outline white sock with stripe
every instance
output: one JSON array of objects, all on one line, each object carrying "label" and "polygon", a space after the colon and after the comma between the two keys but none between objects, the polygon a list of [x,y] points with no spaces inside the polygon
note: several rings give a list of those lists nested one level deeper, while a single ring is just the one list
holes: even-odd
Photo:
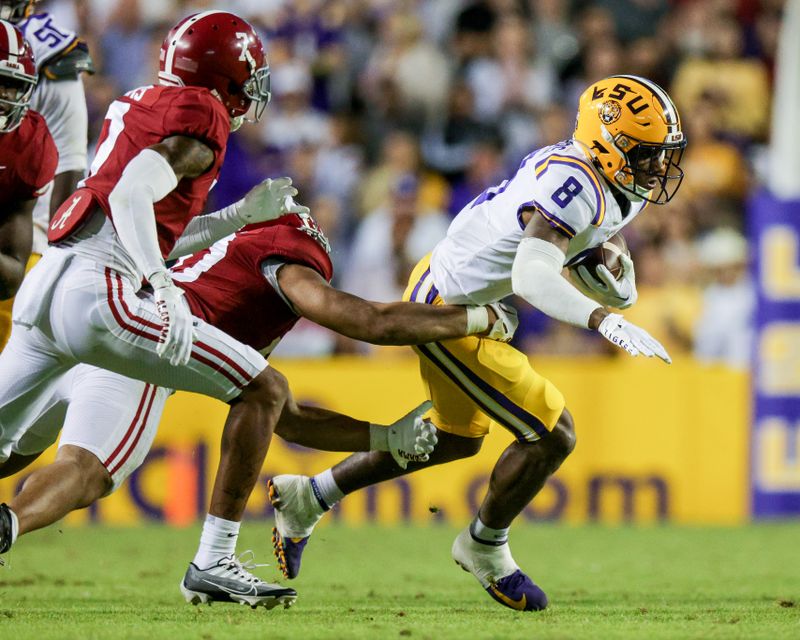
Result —
[{"label": "white sock with stripe", "polygon": [[199,547],[193,562],[200,569],[206,569],[214,565],[221,559],[234,554],[241,523],[227,520],[207,513],[202,532]]},{"label": "white sock with stripe", "polygon": [[318,474],[310,479],[312,489],[317,500],[324,511],[328,510],[344,497],[344,494],[338,486],[335,481],[332,474],[332,470],[330,468]]},{"label": "white sock with stripe", "polygon": [[489,527],[482,522],[479,516],[476,516],[470,525],[470,533],[472,538],[477,542],[494,546],[500,546],[508,542],[509,527],[498,529]]}]

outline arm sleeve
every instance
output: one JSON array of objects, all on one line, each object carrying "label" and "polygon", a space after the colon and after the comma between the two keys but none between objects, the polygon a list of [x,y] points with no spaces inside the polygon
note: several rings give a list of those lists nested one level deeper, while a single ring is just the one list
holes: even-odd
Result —
[{"label": "arm sleeve", "polygon": [[176,259],[208,247],[215,242],[239,230],[240,226],[238,219],[232,212],[233,205],[214,212],[192,218],[170,253],[167,259]]},{"label": "arm sleeve", "polygon": [[520,243],[512,268],[512,287],[515,294],[521,297],[547,315],[556,319],[579,327],[588,328],[589,319],[593,311],[602,306],[581,293],[560,274],[566,259],[564,253],[552,243],[536,238],[524,238]]},{"label": "arm sleeve", "polygon": [[177,186],[177,178],[169,162],[160,154],[150,149],[144,149],[128,163],[119,180],[109,196],[109,203],[115,229],[122,245],[129,254],[141,275],[149,279],[153,273],[166,270],[159,246],[153,204],[163,198]]}]

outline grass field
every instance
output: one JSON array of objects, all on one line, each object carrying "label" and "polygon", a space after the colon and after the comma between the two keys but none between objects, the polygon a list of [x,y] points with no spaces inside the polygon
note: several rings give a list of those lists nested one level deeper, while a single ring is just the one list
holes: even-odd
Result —
[{"label": "grass field", "polygon": [[[457,531],[450,527],[320,528],[310,544],[300,578],[294,581],[300,597],[292,610],[254,610],[234,604],[193,607],[184,603],[176,587],[194,550],[199,529],[176,530],[158,526],[130,529],[86,528],[44,530],[21,540],[9,557],[11,567],[0,568],[0,639],[115,638],[279,639],[408,638],[432,639],[515,638],[800,638],[800,524],[772,524],[733,529],[563,527],[519,525],[511,533],[516,558],[550,595],[551,607],[543,613],[517,613],[495,604],[472,577],[460,570],[449,557],[449,547]],[[267,525],[247,522],[240,540],[240,550],[251,548],[264,552],[256,559],[267,562]],[[263,578],[276,579],[275,565],[259,570]]]}]

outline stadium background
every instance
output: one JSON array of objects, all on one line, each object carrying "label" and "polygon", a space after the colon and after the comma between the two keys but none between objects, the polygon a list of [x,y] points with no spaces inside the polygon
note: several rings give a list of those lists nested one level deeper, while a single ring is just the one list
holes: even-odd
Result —
[{"label": "stadium background", "polygon": [[[684,164],[687,178],[675,201],[639,219],[625,234],[636,262],[640,301],[625,315],[663,340],[677,362],[670,367],[621,355],[592,334],[554,322],[520,304],[522,323],[515,341],[564,392],[577,421],[578,448],[525,513],[525,519],[738,524],[757,517],[800,514],[800,317],[799,222],[795,176],[778,185],[769,158],[770,112],[783,1],[777,0],[462,1],[244,0],[223,3],[152,0],[57,0],[40,4],[88,40],[100,73],[85,79],[92,137],[98,136],[106,106],[119,93],[155,80],[158,47],[171,23],[190,12],[219,7],[246,15],[265,33],[272,70],[273,98],[262,124],[245,126],[232,137],[226,163],[208,209],[232,202],[264,176],[290,175],[333,243],[338,286],[376,300],[398,299],[411,265],[433,246],[462,205],[509,173],[530,149],[570,137],[578,93],[593,80],[617,72],[651,77],[669,90],[682,114],[689,145]],[[205,514],[225,406],[203,398],[181,394],[170,400],[155,446],[145,464],[118,493],[67,522],[131,523],[154,518],[187,525]],[[423,398],[414,357],[409,349],[368,349],[301,322],[279,347],[272,363],[287,375],[297,398],[377,421],[396,418]],[[478,456],[396,481],[345,499],[334,515],[343,522],[466,522],[473,512],[493,464],[510,437],[493,432]],[[263,474],[319,471],[342,457],[289,446],[275,439]],[[248,509],[251,518],[270,517],[262,482]],[[23,478],[0,481],[0,500],[6,500]],[[778,132],[790,149],[797,122]],[[783,167],[788,173],[796,159],[786,154]]]}]

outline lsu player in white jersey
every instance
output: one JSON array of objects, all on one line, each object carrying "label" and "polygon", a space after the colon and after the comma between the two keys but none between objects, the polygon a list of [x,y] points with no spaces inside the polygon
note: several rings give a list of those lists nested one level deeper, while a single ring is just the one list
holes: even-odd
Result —
[{"label": "lsu player in white jersey", "polygon": [[[514,293],[556,320],[595,330],[631,355],[655,356],[669,363],[669,355],[652,336],[605,307],[626,308],[637,300],[633,262],[625,257],[619,281],[601,267],[584,294],[561,275],[564,268],[632,222],[649,203],[664,204],[674,195],[684,175],[679,165],[685,143],[676,107],[663,89],[645,78],[615,75],[592,84],[581,96],[574,138],[530,153],[513,176],[479,195],[458,214],[445,237],[413,271],[404,299],[427,304],[484,304],[498,301]],[[539,610],[547,607],[547,595],[516,565],[508,545],[508,527],[570,453],[575,443],[573,422],[561,391],[532,367],[527,356],[507,344],[469,337],[414,347],[420,359],[420,372],[433,408],[428,416],[439,430],[439,444],[426,464],[409,464],[409,471],[475,454],[494,423],[510,431],[516,438],[496,462],[485,498],[474,520],[455,540],[451,553],[457,564],[474,575],[487,592],[501,604],[517,610]],[[269,492],[277,513],[273,541],[281,568],[290,579],[298,574],[302,552],[319,517],[346,493],[401,474],[386,455],[374,452],[355,455],[314,477],[283,475],[272,479]]]},{"label": "lsu player in white jersey", "polygon": [[[93,64],[86,45],[75,33],[56,23],[51,15],[45,12],[34,13],[35,0],[0,0],[0,18],[13,23],[19,28],[33,49],[37,72],[39,79],[29,106],[44,117],[58,151],[58,162],[55,179],[37,200],[33,212],[33,246],[27,269],[32,268],[47,247],[47,231],[51,215],[74,190],[79,180],[83,178],[87,165],[88,114],[81,73],[94,73]],[[0,304],[0,348],[5,345],[11,331],[11,308],[13,299]]]}]

